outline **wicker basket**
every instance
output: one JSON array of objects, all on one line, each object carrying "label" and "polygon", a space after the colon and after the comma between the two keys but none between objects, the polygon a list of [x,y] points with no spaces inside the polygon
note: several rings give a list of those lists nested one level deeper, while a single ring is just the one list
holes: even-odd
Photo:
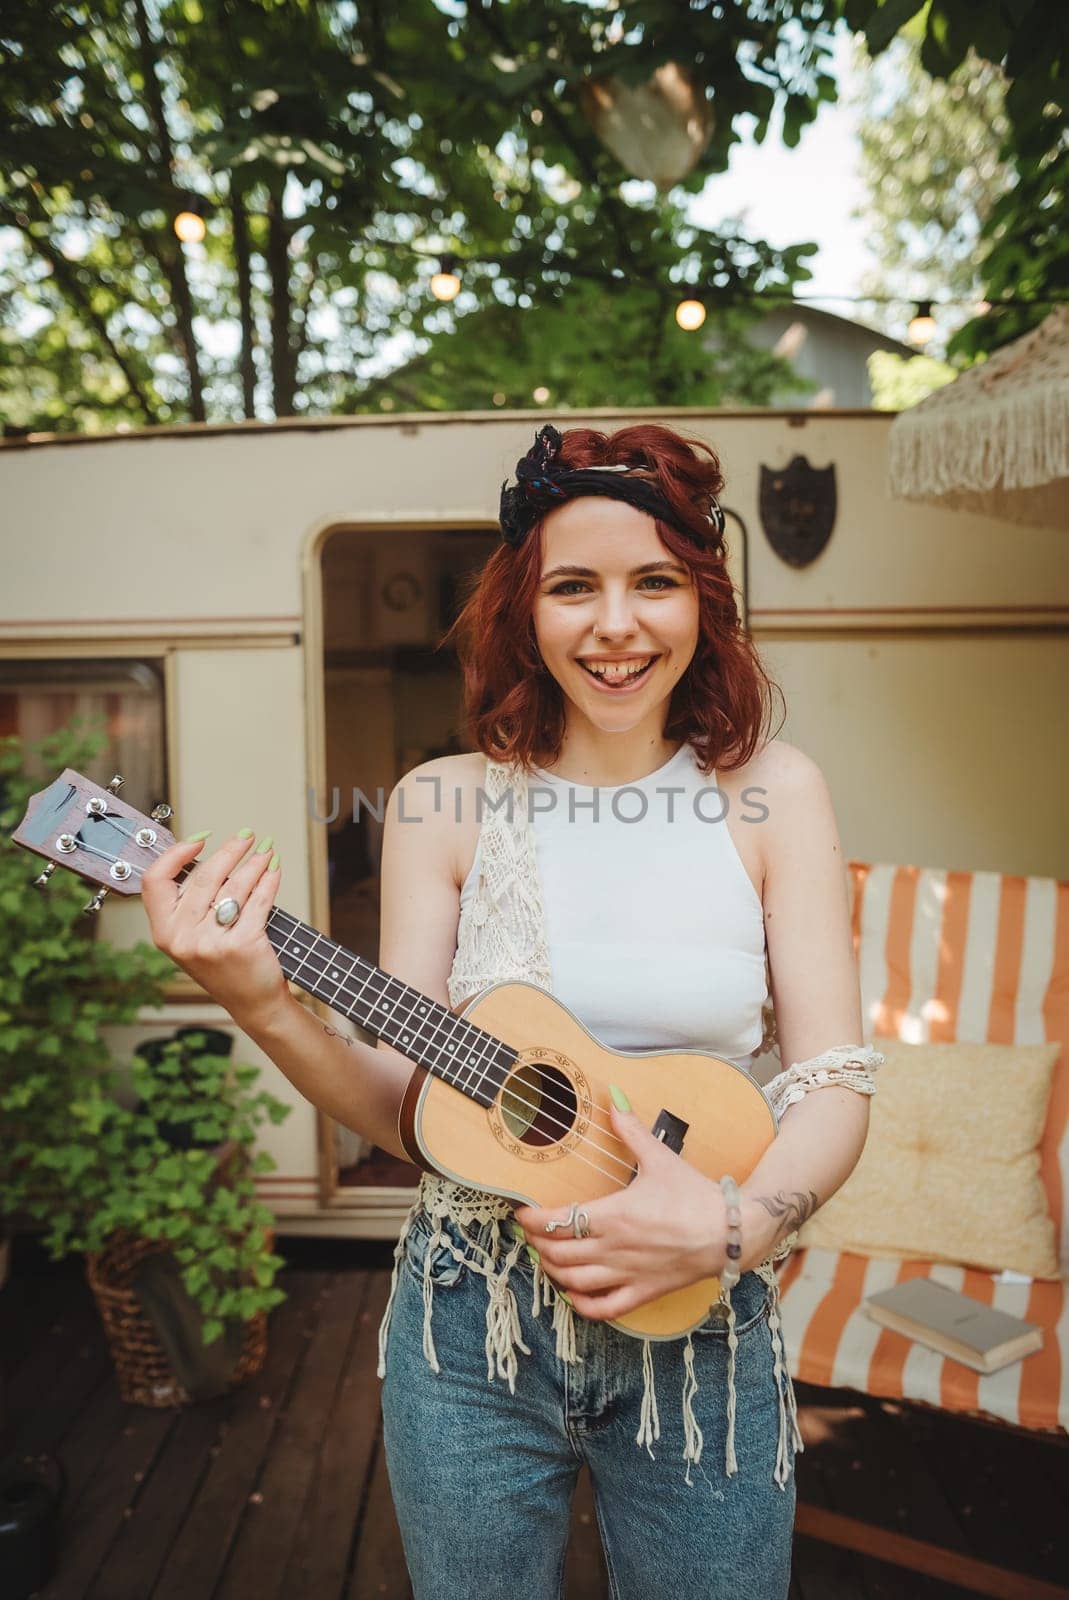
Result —
[{"label": "wicker basket", "polygon": [[[125,1402],[156,1408],[179,1407],[192,1404],[190,1396],[172,1372],[165,1354],[130,1282],[139,1263],[148,1256],[169,1249],[168,1243],[116,1232],[101,1253],[87,1256],[87,1277],[100,1312],[117,1375],[121,1397]],[[266,1350],[267,1316],[261,1311],[245,1324],[243,1347],[231,1380],[232,1388],[262,1368]],[[268,1248],[273,1246],[274,1234],[267,1232]]]}]

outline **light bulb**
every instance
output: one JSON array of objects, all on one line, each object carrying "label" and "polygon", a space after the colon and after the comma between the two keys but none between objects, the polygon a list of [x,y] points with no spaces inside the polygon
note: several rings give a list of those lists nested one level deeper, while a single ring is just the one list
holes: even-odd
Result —
[{"label": "light bulb", "polygon": [[916,312],[909,325],[908,336],[910,342],[922,346],[930,341],[937,331],[937,325],[932,313],[932,302],[924,301],[918,303]]},{"label": "light bulb", "polygon": [[460,279],[454,271],[443,271],[433,275],[430,281],[430,289],[433,296],[437,299],[444,302],[452,301],[460,291],[461,285]]},{"label": "light bulb", "polygon": [[706,318],[706,309],[700,301],[693,299],[687,299],[679,303],[676,308],[675,317],[680,328],[686,331],[694,331],[701,327]]},{"label": "light bulb", "polygon": [[204,218],[192,210],[183,210],[175,216],[173,226],[174,231],[179,240],[185,243],[201,243],[206,235],[206,226]]}]

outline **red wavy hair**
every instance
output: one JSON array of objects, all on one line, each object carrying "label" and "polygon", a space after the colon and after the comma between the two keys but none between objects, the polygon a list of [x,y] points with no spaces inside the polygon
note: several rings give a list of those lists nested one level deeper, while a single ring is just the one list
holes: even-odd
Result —
[{"label": "red wavy hair", "polygon": [[[463,672],[465,717],[469,737],[483,754],[498,761],[551,766],[560,754],[565,726],[564,696],[555,679],[545,670],[535,638],[533,612],[543,559],[543,517],[517,549],[502,542],[470,579],[461,610],[439,646],[455,642]],[[691,571],[699,599],[699,634],[694,657],[671,693],[663,736],[692,743],[702,772],[740,768],[754,755],[768,722],[772,692],[783,693],[766,673],[749,635],[743,630],[722,546],[696,544],[671,525],[655,518],[657,532],[667,549]],[[719,458],[708,444],[658,424],[640,423],[606,434],[587,427],[563,431],[560,465],[571,468],[624,464],[637,468],[660,489],[681,524],[706,541],[710,531],[707,515],[710,494],[719,496],[724,484]]]}]

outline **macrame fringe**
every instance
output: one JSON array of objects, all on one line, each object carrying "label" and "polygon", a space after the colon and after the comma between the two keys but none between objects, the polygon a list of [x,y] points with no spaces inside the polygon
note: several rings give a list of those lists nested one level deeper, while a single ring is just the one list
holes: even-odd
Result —
[{"label": "macrame fringe", "polygon": [[999,487],[1009,490],[1035,487],[1069,475],[1069,381],[1058,384],[1037,384],[1000,397],[995,406],[987,395],[978,395],[974,402],[919,411],[915,417],[907,412],[898,417],[889,437],[888,476],[892,491],[916,498],[965,490],[986,492]]},{"label": "macrame fringe", "polygon": [[379,1327],[377,1375],[380,1379],[386,1376],[386,1350],[393,1306],[398,1285],[402,1259],[406,1250],[408,1232],[423,1203],[422,1188],[420,1188],[403,1222],[393,1256],[393,1266],[388,1297],[384,1314]]},{"label": "macrame fringe", "polygon": [[729,1289],[726,1293],[726,1300],[728,1307],[728,1337],[729,1359],[728,1383],[727,1426],[725,1453],[725,1473],[729,1478],[738,1472],[734,1438],[736,1413],[735,1354],[738,1344],[735,1312]]},{"label": "macrame fringe", "polygon": [[[423,1306],[423,1353],[436,1374],[440,1369],[432,1331],[433,1290],[432,1267],[437,1249],[446,1244],[456,1259],[487,1280],[486,1339],[487,1379],[505,1378],[513,1394],[518,1370],[517,1350],[530,1357],[531,1349],[523,1339],[517,1299],[508,1279],[525,1245],[521,1235],[504,1256],[499,1271],[493,1269],[502,1247],[502,1219],[485,1213],[500,1203],[499,1198],[448,1184],[446,1180],[425,1176],[416,1202],[410,1210],[395,1251],[389,1298],[380,1327],[378,1377],[385,1377],[388,1333],[408,1229],[421,1207],[422,1195],[440,1207],[452,1187],[459,1196],[475,1196],[475,1204],[456,1199],[451,1220],[463,1237],[466,1250],[458,1250],[442,1227],[442,1214],[428,1210],[434,1222],[425,1253],[421,1283]],[[796,1400],[783,1346],[778,1282],[771,1257],[754,1269],[769,1290],[769,1321],[779,1416],[775,1481],[782,1490],[788,1484],[792,1466],[788,1430],[796,1453],[805,1450],[798,1425]],[[535,1261],[532,1288],[532,1317],[538,1317],[543,1307],[551,1306],[557,1358],[570,1364],[578,1364],[574,1310]],[[704,1439],[693,1404],[699,1390],[692,1335],[686,1335],[682,1397],[686,1482],[692,1486],[691,1468],[701,1462]],[[643,1339],[643,1391],[636,1442],[655,1460],[653,1445],[661,1436],[651,1339]],[[735,1370],[738,1341],[735,1310],[729,1291],[726,1295],[729,1358],[725,1474],[734,1477],[738,1470],[735,1440],[737,1405]],[[490,1222],[489,1242],[484,1246],[473,1227],[480,1229]],[[789,1253],[794,1234],[779,1245],[776,1260]]]},{"label": "macrame fringe", "polygon": [[643,1339],[643,1395],[640,1416],[640,1423],[635,1442],[640,1445],[644,1444],[651,1459],[656,1460],[652,1447],[652,1442],[660,1437],[659,1413],[657,1405],[651,1345],[649,1337]]},{"label": "macrame fringe", "polygon": [[774,1275],[770,1288],[770,1306],[769,1321],[774,1357],[774,1372],[779,1408],[779,1426],[777,1456],[774,1479],[781,1489],[785,1489],[791,1473],[792,1463],[788,1447],[787,1435],[788,1417],[792,1433],[792,1442],[796,1453],[804,1452],[804,1445],[798,1424],[795,1390],[786,1363],[781,1328],[779,1284]]},{"label": "macrame fringe", "polygon": [[469,1269],[485,1277],[488,1291],[486,1319],[487,1332],[485,1345],[488,1381],[492,1382],[495,1375],[506,1378],[511,1393],[515,1393],[515,1379],[518,1369],[516,1347],[528,1356],[532,1352],[523,1340],[516,1296],[507,1281],[523,1245],[518,1240],[505,1258],[500,1271],[495,1273],[493,1266],[500,1248],[500,1221],[496,1218],[491,1221],[490,1243],[486,1248],[469,1235],[465,1235],[468,1245],[483,1256],[483,1261],[470,1257],[466,1258]]},{"label": "macrame fringe", "polygon": [[685,1376],[684,1380],[682,1409],[684,1428],[684,1459],[687,1464],[686,1483],[692,1487],[690,1471],[692,1465],[699,1465],[704,1439],[693,1408],[693,1400],[699,1389],[694,1367],[694,1351],[692,1335],[688,1333],[684,1355]]}]

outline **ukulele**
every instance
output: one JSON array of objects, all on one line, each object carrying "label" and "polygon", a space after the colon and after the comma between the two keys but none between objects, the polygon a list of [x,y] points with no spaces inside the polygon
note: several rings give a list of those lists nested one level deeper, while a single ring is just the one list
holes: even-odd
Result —
[{"label": "ukulele", "polygon": [[[626,1186],[636,1174],[631,1153],[611,1132],[609,1083],[617,1083],[652,1133],[715,1182],[728,1170],[742,1183],[777,1135],[777,1117],[758,1083],[743,1069],[704,1050],[619,1050],[602,1045],[569,1009],[544,990],[523,980],[494,983],[451,1010],[357,955],[276,905],[267,919],[266,932],[286,979],[408,1057],[415,1065],[399,1113],[400,1138],[412,1162],[430,1173],[525,1204],[556,1208],[608,1195]],[[50,862],[34,882],[43,888],[59,864],[100,886],[85,911],[97,912],[109,890],[137,896],[143,871],[176,840],[164,825],[172,808],[159,804],[148,817],[116,798],[121,776],[102,789],[69,767],[33,799],[12,839]],[[651,1300],[610,1323],[635,1337],[678,1338],[704,1322],[721,1290],[715,1275]]]}]

